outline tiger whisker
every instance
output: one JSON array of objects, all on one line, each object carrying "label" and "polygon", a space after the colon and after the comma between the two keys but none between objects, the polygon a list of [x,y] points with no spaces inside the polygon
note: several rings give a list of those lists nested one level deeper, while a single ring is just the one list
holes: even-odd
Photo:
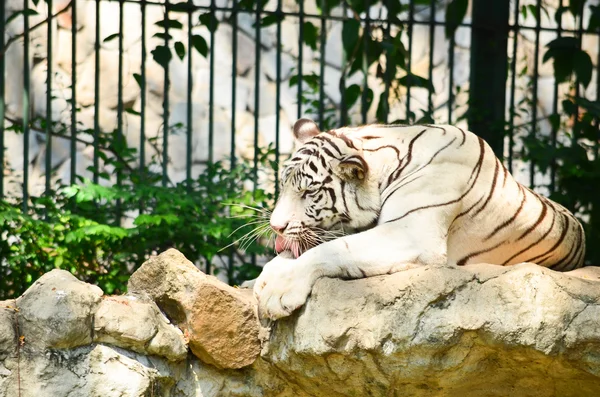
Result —
[{"label": "tiger whisker", "polygon": [[[219,252],[223,250],[236,244],[240,243],[240,249],[244,250],[255,240],[262,235],[266,234],[270,230],[270,226],[267,224],[261,224],[244,235],[234,241],[230,244],[220,249]],[[230,236],[238,230],[243,227],[250,225],[251,224],[246,224],[241,226],[231,233]],[[252,237],[253,237],[248,243],[244,249],[245,242]]]},{"label": "tiger whisker", "polygon": [[[265,226],[264,221],[262,220],[256,220],[251,222],[245,223],[246,224],[240,226],[231,232],[228,237],[230,237],[234,234],[239,230],[245,227],[256,224],[259,224],[259,227]],[[269,226],[267,223],[266,226]]]}]

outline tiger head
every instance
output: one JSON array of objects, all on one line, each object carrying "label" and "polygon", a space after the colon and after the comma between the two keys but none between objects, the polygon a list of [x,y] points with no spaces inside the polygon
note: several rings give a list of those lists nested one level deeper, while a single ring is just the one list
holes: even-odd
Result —
[{"label": "tiger head", "polygon": [[321,132],[313,121],[301,118],[295,124],[293,130],[298,149],[284,165],[282,170],[280,196],[270,218],[271,228],[276,232],[275,248],[278,253],[289,251],[296,258],[309,249],[323,242],[373,226],[378,217],[381,204],[377,181],[371,178],[369,167],[363,155],[361,141],[348,138],[342,130]]}]

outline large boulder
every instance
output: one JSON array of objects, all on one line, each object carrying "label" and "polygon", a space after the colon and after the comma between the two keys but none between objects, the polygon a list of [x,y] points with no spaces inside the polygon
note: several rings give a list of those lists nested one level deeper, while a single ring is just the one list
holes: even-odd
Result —
[{"label": "large boulder", "polygon": [[55,269],[44,275],[40,278],[20,297],[16,301],[19,336],[23,338],[22,343],[25,349],[44,350],[48,348],[69,348],[88,345],[92,342],[92,328],[93,316],[103,293],[100,288],[80,281],[67,271]]},{"label": "large boulder", "polygon": [[177,250],[171,249],[145,262],[133,275],[128,282],[128,293],[155,301],[158,305],[184,332],[189,341],[190,350],[203,361],[221,368],[240,368],[253,364],[260,352],[259,336],[260,328],[256,315],[255,301],[250,291],[233,288],[225,284],[214,277],[206,275],[200,271]]},{"label": "large boulder", "polygon": [[318,282],[307,305],[292,317],[279,321],[263,356],[289,383],[298,385],[309,396],[393,395],[412,396],[446,395],[451,396],[581,396],[600,395],[600,269],[590,269],[577,277],[555,272],[530,263],[504,268],[487,264],[457,268],[438,268],[426,267],[386,276],[350,281],[323,279]]},{"label": "large boulder", "polygon": [[[82,294],[93,320],[89,325],[87,315],[58,317],[66,335],[74,335],[74,342],[55,336],[35,343],[19,331],[22,299],[0,302],[0,397],[20,396],[173,396],[177,397],[248,396],[473,396],[597,396],[600,390],[600,268],[588,268],[562,274],[528,263],[505,268],[491,265],[456,267],[425,267],[385,276],[349,281],[325,278],[318,281],[307,304],[287,318],[271,323],[269,329],[260,327],[250,293],[223,285],[203,274],[174,249],[149,260],[131,279],[129,286],[134,296],[93,298],[96,293]],[[73,306],[56,301],[52,288],[72,291],[77,282],[55,271],[66,286],[46,280],[33,287],[42,301],[37,305],[50,310],[52,305]],[[45,316],[28,314],[26,330],[53,326]],[[184,355],[185,341],[197,341],[195,355]],[[75,323],[87,325],[92,339],[83,340]],[[37,349],[26,349],[29,342]]]}]

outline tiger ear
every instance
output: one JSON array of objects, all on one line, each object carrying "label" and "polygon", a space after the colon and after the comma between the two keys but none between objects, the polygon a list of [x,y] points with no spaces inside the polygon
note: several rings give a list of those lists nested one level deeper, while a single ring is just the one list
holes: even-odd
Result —
[{"label": "tiger ear", "polygon": [[293,132],[296,140],[299,144],[303,144],[310,139],[320,133],[319,129],[315,122],[309,119],[302,118],[295,122],[293,128]]},{"label": "tiger ear", "polygon": [[361,181],[365,179],[368,171],[368,166],[366,162],[361,155],[352,155],[340,161],[336,168],[336,172],[343,180],[350,181]]}]

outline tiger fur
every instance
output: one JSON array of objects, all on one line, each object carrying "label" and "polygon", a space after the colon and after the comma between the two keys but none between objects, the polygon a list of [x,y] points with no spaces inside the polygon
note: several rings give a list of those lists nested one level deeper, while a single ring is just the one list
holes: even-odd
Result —
[{"label": "tiger fur", "polygon": [[475,134],[453,126],[441,125],[398,126],[372,125],[321,132],[311,120],[301,119],[293,126],[298,147],[281,172],[281,194],[269,220],[277,235],[275,245],[278,252],[286,251],[288,256],[280,255],[266,264],[254,287],[261,315],[274,319],[286,316],[304,304],[316,280],[321,277],[360,278],[386,274],[426,265],[462,265],[480,263],[503,265],[531,262],[563,272],[582,266],[585,247],[583,228],[576,218],[565,208],[516,182],[487,144]]}]

